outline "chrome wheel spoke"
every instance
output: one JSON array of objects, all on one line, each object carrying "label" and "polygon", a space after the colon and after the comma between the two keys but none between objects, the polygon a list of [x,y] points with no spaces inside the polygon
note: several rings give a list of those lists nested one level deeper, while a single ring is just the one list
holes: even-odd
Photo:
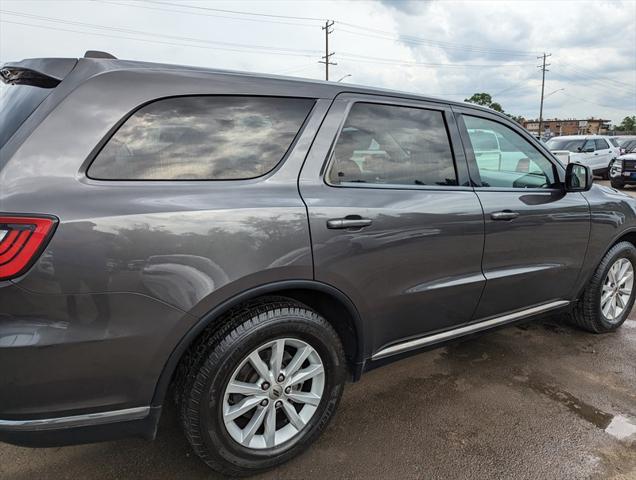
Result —
[{"label": "chrome wheel spoke", "polygon": [[227,393],[234,394],[240,394],[248,396],[255,395],[260,395],[264,393],[261,386],[253,383],[249,383],[236,380],[232,380],[229,384],[227,388]]},{"label": "chrome wheel spoke", "polygon": [[270,375],[269,370],[267,366],[260,356],[257,350],[248,356],[249,361],[254,368],[262,379],[270,380]]},{"label": "chrome wheel spoke", "polygon": [[267,415],[265,422],[264,433],[264,440],[266,447],[270,448],[275,446],[276,420],[276,411],[275,407],[271,406],[268,410]]},{"label": "chrome wheel spoke", "polygon": [[259,406],[250,420],[248,424],[244,427],[243,432],[243,443],[249,444],[257,431],[260,427],[265,417],[269,410],[269,408],[261,407]]},{"label": "chrome wheel spoke", "polygon": [[291,384],[295,385],[302,383],[323,373],[324,371],[322,365],[312,365],[299,371],[292,377]]},{"label": "chrome wheel spoke", "polygon": [[303,429],[318,409],[324,392],[325,384],[325,375],[323,363],[317,351],[306,342],[293,338],[284,338],[270,341],[253,350],[236,368],[226,386],[222,408],[225,428],[234,440],[245,447],[256,449],[273,448],[291,439]]},{"label": "chrome wheel spoke", "polygon": [[305,422],[302,419],[298,414],[294,407],[288,401],[284,401],[282,405],[285,414],[292,425],[299,431],[305,426]]},{"label": "chrome wheel spoke", "polygon": [[273,374],[273,378],[277,378],[282,368],[282,362],[284,353],[285,343],[285,339],[279,339],[281,340],[276,340],[272,347],[272,353],[270,363],[270,367]]},{"label": "chrome wheel spoke", "polygon": [[293,400],[295,402],[299,403],[303,403],[316,406],[320,403],[321,397],[317,395],[307,392],[293,391],[287,395],[289,399]]},{"label": "chrome wheel spoke", "polygon": [[296,353],[285,369],[286,376],[289,377],[293,375],[302,365],[310,354],[312,350],[308,346],[302,349],[298,349]]},{"label": "chrome wheel spoke", "polygon": [[226,421],[230,421],[236,419],[255,407],[261,400],[257,397],[253,396],[251,397],[247,397],[245,398],[235,405],[229,407],[227,411],[224,415]]}]

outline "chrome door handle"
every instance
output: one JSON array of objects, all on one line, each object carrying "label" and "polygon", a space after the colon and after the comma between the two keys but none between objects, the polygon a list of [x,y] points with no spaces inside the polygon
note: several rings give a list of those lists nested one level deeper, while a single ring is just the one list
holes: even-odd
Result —
[{"label": "chrome door handle", "polygon": [[491,218],[494,220],[511,220],[518,217],[520,213],[507,210],[503,210],[505,211],[495,212],[491,213]]},{"label": "chrome door handle", "polygon": [[332,229],[337,229],[360,228],[369,226],[373,223],[371,219],[358,217],[354,219],[352,215],[351,217],[340,218],[336,219],[331,219],[327,220],[327,228]]}]

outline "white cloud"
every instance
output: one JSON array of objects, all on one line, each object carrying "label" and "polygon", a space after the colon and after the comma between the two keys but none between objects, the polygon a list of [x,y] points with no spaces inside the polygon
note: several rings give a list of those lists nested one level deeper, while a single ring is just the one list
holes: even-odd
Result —
[{"label": "white cloud", "polygon": [[[540,76],[535,55],[517,55],[513,52],[552,52],[545,93],[565,89],[546,98],[545,117],[605,117],[619,123],[624,116],[636,114],[636,1],[558,2],[526,1],[407,2],[403,1],[345,2],[290,2],[276,1],[214,2],[165,0],[153,3],[124,0],[88,1],[58,1],[0,0],[0,62],[31,57],[60,56],[81,56],[87,49],[106,50],[121,58],[285,74],[323,79],[324,66],[317,62],[325,47],[320,21],[244,16],[205,9],[210,8],[337,20],[329,44],[338,65],[332,68],[332,80],[351,73],[354,83],[404,90],[461,101],[475,92],[488,91],[511,113],[532,117],[538,116]],[[413,62],[436,64],[506,64],[500,67],[464,68],[444,66],[413,66]],[[280,49],[276,55],[272,50],[249,52],[235,46],[209,42],[256,45]],[[142,36],[125,30],[147,31],[157,36]],[[79,23],[112,27],[120,30],[93,28]],[[389,59],[381,62],[359,56]],[[64,20],[57,23],[36,16]]]}]

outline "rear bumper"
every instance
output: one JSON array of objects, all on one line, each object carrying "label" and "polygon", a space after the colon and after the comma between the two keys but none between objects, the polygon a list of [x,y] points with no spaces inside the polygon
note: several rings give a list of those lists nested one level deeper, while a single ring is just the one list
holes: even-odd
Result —
[{"label": "rear bumper", "polygon": [[49,446],[100,441],[129,436],[154,437],[161,402],[153,403],[154,392],[166,362],[175,346],[192,324],[193,318],[181,311],[144,295],[122,292],[91,294],[43,294],[30,292],[10,282],[0,282],[0,441],[28,446]]},{"label": "rear bumper", "polygon": [[91,443],[130,437],[139,437],[151,440],[155,437],[162,407],[137,407],[128,409],[70,416],[28,420],[0,420],[0,441],[26,447],[47,447]]}]

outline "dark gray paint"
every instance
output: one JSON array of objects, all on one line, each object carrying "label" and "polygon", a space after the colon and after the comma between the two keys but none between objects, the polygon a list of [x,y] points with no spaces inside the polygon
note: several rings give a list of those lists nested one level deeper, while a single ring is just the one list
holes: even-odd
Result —
[{"label": "dark gray paint", "polygon": [[[635,227],[635,203],[623,194],[596,186],[586,193],[481,191],[472,187],[468,178],[474,164],[455,118],[462,111],[497,119],[515,128],[555,162],[548,151],[503,116],[481,109],[399,93],[337,84],[103,59],[82,59],[0,151],[0,212],[54,214],[61,220],[56,233],[39,261],[24,277],[0,284],[0,377],[0,419],[48,417],[150,405],[160,376],[174,351],[188,332],[220,304],[266,285],[289,280],[319,281],[332,286],[351,299],[361,318],[357,362],[362,363],[386,345],[556,298],[574,301],[608,246]],[[109,133],[132,111],[155,98],[197,94],[292,96],[317,99],[315,107],[285,161],[266,177],[246,181],[138,182],[90,180],[85,173],[91,159]],[[351,103],[360,99],[436,109],[445,112],[461,188],[377,188],[329,187],[323,180],[324,168],[336,134]],[[359,231],[326,229],[326,220],[352,214],[372,218],[373,225]],[[520,210],[520,219],[494,224],[488,215],[500,207]],[[563,181],[563,167],[556,167]]]}]

